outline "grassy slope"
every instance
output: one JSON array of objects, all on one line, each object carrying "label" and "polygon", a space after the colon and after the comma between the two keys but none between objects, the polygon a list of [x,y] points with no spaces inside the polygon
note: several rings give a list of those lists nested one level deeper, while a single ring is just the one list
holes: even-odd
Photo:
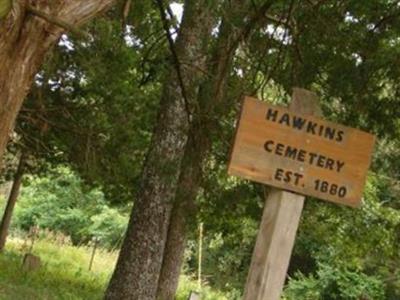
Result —
[{"label": "grassy slope", "polygon": [[113,266],[116,255],[111,253],[101,252],[97,253],[92,273],[87,271],[90,257],[90,250],[86,248],[78,248],[70,246],[65,246],[61,247],[46,241],[41,241],[36,244],[33,252],[41,257],[43,266],[39,271],[26,273],[21,270],[21,265],[23,254],[22,241],[14,240],[9,243],[6,251],[0,255],[0,299],[92,299],[101,299],[107,281]]},{"label": "grassy slope", "polygon": [[[115,263],[118,254],[104,251],[98,251],[95,257],[92,272],[88,271],[91,249],[84,247],[75,247],[66,245],[62,246],[56,244],[52,241],[41,240],[35,244],[33,253],[40,256],[42,261],[43,266],[39,271],[24,273],[21,268],[23,253],[26,253],[26,248],[22,240],[14,238],[10,240],[4,253],[0,253],[0,300],[42,300],[49,299],[81,300],[101,299]],[[177,296],[177,300],[186,300],[191,290],[196,290],[196,283],[188,278],[183,276],[181,280],[179,291]],[[207,300],[224,300],[228,298],[221,294],[210,290],[207,286],[202,291],[202,299]]]},{"label": "grassy slope", "polygon": [[[97,251],[91,272],[88,271],[89,263],[92,249],[85,247],[77,247],[66,245],[61,246],[53,241],[41,240],[35,243],[33,254],[40,256],[43,266],[39,271],[26,273],[22,271],[21,267],[23,256],[28,250],[23,240],[11,237],[8,241],[5,252],[0,252],[0,300],[80,300],[101,299],[117,259],[117,253],[112,253],[102,250]],[[190,291],[198,290],[196,281],[182,275],[176,300],[187,300]],[[231,300],[237,297],[226,296],[205,286],[201,289],[202,300]],[[0,195],[0,213],[4,210],[5,202],[3,195]]]}]

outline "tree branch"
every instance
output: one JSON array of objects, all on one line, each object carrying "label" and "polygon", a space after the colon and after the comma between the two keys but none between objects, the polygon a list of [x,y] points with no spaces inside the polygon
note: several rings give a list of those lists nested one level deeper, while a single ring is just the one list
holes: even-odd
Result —
[{"label": "tree branch", "polygon": [[184,100],[185,108],[187,112],[188,119],[189,125],[191,122],[191,116],[192,114],[190,108],[189,102],[187,97],[186,88],[184,84],[183,78],[181,70],[179,58],[175,49],[174,41],[173,40],[170,34],[169,29],[168,22],[163,3],[163,0],[157,0],[157,2],[160,12],[160,14],[165,32],[169,45],[169,47],[173,57],[173,60],[181,90],[182,96]]},{"label": "tree branch", "polygon": [[46,21],[64,29],[67,31],[72,33],[79,37],[83,38],[87,38],[88,37],[87,33],[84,32],[78,29],[72,25],[58,18],[45,13],[45,12],[39,10],[30,5],[27,5],[26,10],[30,13]]},{"label": "tree branch", "polygon": [[132,0],[126,0],[123,8],[122,15],[122,29],[125,30],[125,27],[127,23],[127,19],[131,9],[132,4]]}]

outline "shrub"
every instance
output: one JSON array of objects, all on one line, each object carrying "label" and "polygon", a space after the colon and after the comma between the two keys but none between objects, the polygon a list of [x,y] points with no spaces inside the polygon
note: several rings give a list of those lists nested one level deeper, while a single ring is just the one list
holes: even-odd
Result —
[{"label": "shrub", "polygon": [[29,176],[25,181],[18,204],[16,208],[14,221],[13,225],[14,229],[21,229],[26,231],[33,226],[38,226],[41,228],[59,232],[69,236],[74,244],[79,244],[86,243],[95,237],[98,238],[101,244],[106,247],[114,247],[120,240],[125,230],[128,218],[117,209],[108,206],[103,193],[98,189],[90,189],[84,185],[82,181],[69,169],[64,167],[60,167],[50,172],[47,176],[41,177]]}]

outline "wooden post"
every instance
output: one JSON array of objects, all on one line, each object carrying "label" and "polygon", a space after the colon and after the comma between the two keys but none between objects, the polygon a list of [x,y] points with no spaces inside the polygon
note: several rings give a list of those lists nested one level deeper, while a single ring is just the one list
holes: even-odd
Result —
[{"label": "wooden post", "polygon": [[198,264],[198,289],[201,290],[202,282],[202,255],[203,231],[203,223],[200,223],[199,228],[199,245]]},{"label": "wooden post", "polygon": [[[291,255],[304,203],[305,197],[294,193],[274,188],[272,188],[267,197],[254,251],[245,289],[243,300],[279,300],[282,292]],[[319,116],[321,112],[318,102],[317,96],[312,92],[298,88],[293,89],[292,101],[289,107],[291,111],[298,113]]]},{"label": "wooden post", "polygon": [[98,238],[94,238],[94,240],[93,238],[94,244],[92,252],[90,261],[88,270],[91,271],[93,265],[94,259],[98,244],[99,240]]},{"label": "wooden post", "polygon": [[36,238],[40,237],[39,236],[39,226],[35,225],[30,228],[31,240],[31,245],[28,253],[32,254],[33,248],[35,244]]}]

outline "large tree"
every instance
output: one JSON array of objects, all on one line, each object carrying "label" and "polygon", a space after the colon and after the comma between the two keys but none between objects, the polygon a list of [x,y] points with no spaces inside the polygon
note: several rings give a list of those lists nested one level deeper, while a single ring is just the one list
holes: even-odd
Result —
[{"label": "large tree", "polygon": [[[183,162],[168,231],[168,237],[163,259],[163,264],[158,285],[158,300],[174,299],[181,270],[189,225],[188,219],[196,219],[197,208],[196,199],[203,176],[203,165],[207,159],[213,143],[217,138],[220,129],[219,122],[229,114],[241,98],[241,94],[245,89],[244,85],[229,96],[227,92],[228,83],[232,73],[234,56],[241,43],[245,42],[252,32],[265,22],[265,13],[272,4],[271,0],[267,1],[258,7],[254,7],[250,1],[232,1],[223,6],[223,11],[221,23],[214,47],[210,50],[207,68],[208,76],[207,80],[201,85],[198,97],[200,112],[196,117],[185,151]],[[234,78],[238,74],[233,74]]]},{"label": "large tree", "polygon": [[[199,185],[201,164],[211,146],[210,131],[224,111],[217,111],[223,105],[228,106],[224,99],[227,80],[232,68],[232,61],[240,43],[245,39],[260,20],[264,20],[264,14],[271,5],[271,1],[262,1],[260,5],[250,1],[225,1],[215,2],[213,6],[186,0],[183,20],[178,35],[177,43],[173,43],[169,30],[169,25],[163,17],[168,39],[170,43],[172,58],[168,81],[164,83],[164,92],[162,98],[159,117],[142,176],[142,187],[136,200],[125,242],[122,248],[119,260],[106,297],[113,299],[126,297],[133,299],[172,299],[175,293],[185,244],[185,228],[183,214],[188,212],[187,208],[193,203]],[[186,37],[196,36],[197,49],[192,46],[193,40]],[[161,17],[165,13],[161,1],[157,1],[160,7]],[[172,221],[170,225],[171,211],[175,203]],[[168,241],[166,253],[164,249],[168,235]],[[174,113],[170,120],[169,109]],[[216,26],[216,20],[220,21],[222,25]],[[169,92],[172,85],[174,93]],[[204,47],[208,42],[212,46]]]},{"label": "large tree", "polygon": [[[199,86],[206,76],[204,71],[208,42],[212,28],[217,24],[214,15],[216,4],[209,1],[202,1],[186,0],[183,18],[176,42],[169,38],[172,53],[170,63],[168,68],[163,87],[158,118],[142,173],[141,183],[126,235],[115,270],[106,294],[106,299],[152,299],[156,297],[158,279],[161,268],[169,221],[183,157],[193,116],[192,112],[197,106],[197,97],[199,90]],[[162,18],[166,21],[165,10],[161,8]],[[163,6],[161,0],[158,5]]]},{"label": "large tree", "polygon": [[76,31],[76,27],[86,22],[96,15],[110,7],[116,1],[112,0],[77,0],[71,1],[61,0],[57,1],[47,0],[40,1],[26,0],[1,0],[0,5],[2,18],[0,20],[0,120],[0,157],[2,157],[10,134],[19,111],[36,75],[45,59],[45,55],[49,50],[59,39],[62,33],[69,30]]}]

